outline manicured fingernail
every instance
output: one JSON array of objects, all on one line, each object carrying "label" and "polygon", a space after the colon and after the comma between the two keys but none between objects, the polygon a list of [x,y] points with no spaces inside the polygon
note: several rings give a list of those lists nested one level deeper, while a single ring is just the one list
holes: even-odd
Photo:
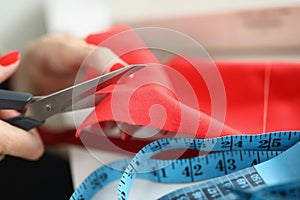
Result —
[{"label": "manicured fingernail", "polygon": [[19,51],[13,51],[9,53],[4,55],[5,56],[0,57],[0,66],[5,67],[9,66],[14,63],[18,61],[20,59],[20,55]]}]

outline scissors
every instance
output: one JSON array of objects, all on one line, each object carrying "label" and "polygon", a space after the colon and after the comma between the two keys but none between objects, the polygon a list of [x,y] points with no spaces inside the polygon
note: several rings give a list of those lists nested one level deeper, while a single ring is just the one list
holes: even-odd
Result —
[{"label": "scissors", "polygon": [[147,65],[139,64],[130,65],[120,69],[78,84],[45,96],[34,96],[29,93],[18,92],[6,90],[0,90],[0,109],[8,109],[23,110],[23,114],[16,117],[4,120],[14,126],[27,130],[37,127],[43,124],[46,119],[56,114],[88,108],[92,107],[103,99],[103,95],[99,97],[94,95],[95,91],[106,87],[111,84],[115,83],[123,77],[125,77],[145,67]]}]

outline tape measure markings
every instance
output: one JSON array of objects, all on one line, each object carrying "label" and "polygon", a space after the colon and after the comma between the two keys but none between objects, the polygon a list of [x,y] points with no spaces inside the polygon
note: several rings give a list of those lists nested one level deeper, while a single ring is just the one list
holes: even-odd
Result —
[{"label": "tape measure markings", "polygon": [[[161,151],[178,148],[188,148],[196,150],[204,150],[205,151],[208,146],[202,144],[210,144],[214,143],[214,146],[209,146],[209,150],[216,151],[224,151],[224,147],[232,149],[232,143],[228,147],[228,140],[231,141],[231,137],[228,136],[220,138],[203,140],[204,139],[180,138],[167,138],[155,141],[144,147],[142,151],[138,152],[130,164],[125,171],[124,175],[119,183],[118,188],[118,200],[124,200],[128,199],[129,193],[130,187],[131,189],[132,182],[135,177],[137,172],[141,172],[144,170],[135,164],[137,159],[141,161],[149,158],[155,155],[157,151]],[[277,142],[276,145],[258,146],[252,148],[260,150],[263,146],[263,148],[267,147],[268,150],[272,149],[272,150],[282,146],[280,142],[271,139],[271,135],[275,135],[275,136],[279,133],[272,133],[268,134],[255,135],[252,139],[252,136],[248,136],[252,143],[245,143],[250,145],[248,146],[252,147],[255,140],[257,144],[257,138],[259,138],[258,143],[261,143],[266,144],[260,141],[265,141],[268,143],[273,143]],[[219,164],[220,171],[223,171],[222,161],[220,159]],[[261,140],[264,138],[268,138],[268,140]],[[177,172],[177,179],[179,179],[178,174]],[[221,146],[217,144],[221,142]],[[214,171],[213,172],[215,174],[219,174]],[[245,149],[249,148],[247,145]],[[291,143],[288,140],[287,143]],[[233,161],[232,159],[227,161]],[[226,164],[225,160],[223,164]],[[165,145],[160,145],[163,143]],[[182,176],[179,177],[182,179]],[[224,171],[226,172],[226,168]],[[151,149],[151,151],[148,150]]]},{"label": "tape measure markings", "polygon": [[[261,169],[267,170],[271,172],[272,178],[276,179],[277,172],[287,166],[293,166],[297,169],[299,164],[298,157],[300,150],[300,142],[286,152],[278,157],[256,166],[247,168],[221,177],[216,178],[201,184],[183,188],[159,198],[159,200],[183,200],[188,199],[207,200],[216,199],[220,200],[231,199],[242,199],[229,192],[230,190],[223,188],[234,188],[237,190],[247,190],[251,196],[245,199],[266,199],[266,196],[269,196],[269,199],[282,198],[283,192],[286,196],[291,189],[290,186],[297,192],[292,194],[295,196],[288,195],[290,200],[295,199],[295,200],[300,198],[300,175],[299,171],[295,177],[291,172],[287,182],[287,176],[283,180],[280,176],[276,182],[283,182],[286,184],[266,187],[270,183],[275,182],[263,178],[265,172]],[[270,171],[270,166],[274,167]],[[280,161],[286,161],[281,163]],[[257,188],[263,188],[260,190]]]},{"label": "tape measure markings", "polygon": [[255,192],[248,192],[248,194],[252,195],[252,198],[250,199],[270,199],[275,200],[290,199],[300,199],[300,181],[298,181],[296,182],[286,183],[273,186],[267,187]]},{"label": "tape measure markings", "polygon": [[[70,199],[91,199],[94,194],[100,189],[109,183],[116,180],[120,179],[118,187],[118,199],[127,199],[128,197],[130,188],[136,175],[137,177],[159,182],[169,183],[180,182],[194,182],[224,175],[265,161],[276,156],[294,144],[297,143],[300,137],[300,131],[290,131],[286,132],[274,132],[266,134],[254,135],[229,136],[209,139],[175,138],[167,138],[155,141],[142,148],[131,161],[129,159],[116,162],[100,168],[91,174],[78,188]],[[156,154],[171,149],[176,149],[178,148],[187,148],[204,151],[213,151],[214,153],[188,159],[170,160],[155,160],[150,158]],[[238,151],[245,149],[253,151]],[[126,170],[122,175],[124,169]]]},{"label": "tape measure markings", "polygon": [[[210,157],[209,160],[214,159],[218,159],[230,157],[234,156],[237,154],[248,156],[252,159],[257,157],[260,154],[263,158],[263,162],[278,155],[281,152],[275,152],[253,151],[241,151],[239,152],[218,152],[214,157],[210,154],[204,156],[196,157],[188,159],[172,160],[168,161],[162,160],[152,160],[152,159],[147,162],[147,165],[151,166],[155,166],[163,164],[164,165],[169,164],[166,168],[162,168],[158,170],[152,172],[146,173],[142,173],[138,174],[138,177],[158,182],[169,183],[178,183],[204,180],[210,178],[226,174],[226,172],[218,174],[214,173],[210,173],[208,167],[203,167],[209,172],[205,173],[204,171],[200,173],[196,171],[194,177],[193,169],[200,169],[198,164],[195,165],[195,163],[200,163]],[[100,168],[90,175],[76,191],[76,192],[80,191],[91,195],[87,196],[85,195],[85,199],[89,199],[99,190],[103,187],[111,182],[119,179],[122,175],[122,171],[127,167],[130,162],[130,158],[125,160],[119,161]],[[242,163],[243,165],[238,164],[234,171],[247,167],[248,167],[248,163]],[[179,168],[186,175],[178,178],[178,174]],[[74,194],[71,199],[83,199],[79,198],[79,194]],[[212,165],[209,162],[208,166]],[[208,174],[204,177],[203,174]]]},{"label": "tape measure markings", "polygon": [[239,190],[253,190],[261,188],[267,184],[265,182],[253,167],[250,168],[247,168],[226,176],[220,177],[206,182],[199,185],[196,185],[185,188],[180,189],[175,192],[168,194],[158,199],[161,200],[183,200],[185,199],[200,200],[227,199],[236,199],[236,196],[232,193],[226,188],[235,188]]}]

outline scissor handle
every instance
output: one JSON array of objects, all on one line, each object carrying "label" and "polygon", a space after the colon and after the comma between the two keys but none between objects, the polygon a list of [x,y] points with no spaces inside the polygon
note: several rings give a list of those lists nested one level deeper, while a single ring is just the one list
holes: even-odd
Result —
[{"label": "scissor handle", "polygon": [[4,120],[5,121],[12,125],[13,125],[27,131],[33,128],[35,128],[43,124],[45,122],[43,121],[37,120],[32,118],[21,115],[16,117]]},{"label": "scissor handle", "polygon": [[23,109],[26,105],[32,98],[32,94],[20,92],[6,90],[0,89],[0,109],[12,109],[19,110]]},{"label": "scissor handle", "polygon": [[[9,109],[20,110],[24,108],[25,108],[26,104],[30,102],[32,98],[32,94],[20,92],[5,90],[0,89],[0,109]],[[17,127],[21,128],[25,130],[29,130],[33,128],[37,127],[43,124],[45,122],[21,115],[16,117],[4,120],[5,121]]]}]

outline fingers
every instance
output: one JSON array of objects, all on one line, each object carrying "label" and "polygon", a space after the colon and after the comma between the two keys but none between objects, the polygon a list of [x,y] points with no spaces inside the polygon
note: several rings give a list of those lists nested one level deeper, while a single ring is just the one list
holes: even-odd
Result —
[{"label": "fingers", "polygon": [[63,53],[64,57],[62,57],[62,61],[63,60],[67,70],[70,70],[70,72],[77,72],[77,71],[84,61],[95,48],[95,47],[96,46],[87,44],[83,39],[75,38],[72,39],[68,45],[66,45],[64,50]]},{"label": "fingers", "polygon": [[14,51],[5,55],[0,58],[0,83],[1,83],[10,77],[16,70],[19,64],[20,56],[19,52],[18,51]]},{"label": "fingers", "polygon": [[21,114],[17,111],[15,110],[0,110],[0,119],[6,119],[15,117]]},{"label": "fingers", "polygon": [[[13,126],[1,120],[0,121],[0,154],[10,155],[19,157],[31,160],[35,160],[39,158],[44,152],[44,148],[41,140],[37,132],[33,130],[29,132],[23,130]],[[20,56],[19,51],[15,51],[5,55],[0,58],[0,83],[4,81],[12,75],[16,70],[19,64]],[[0,115],[1,118],[9,118],[14,116],[18,113],[16,111],[8,110],[1,110]]]},{"label": "fingers", "polygon": [[2,154],[14,156],[19,157],[30,160],[36,160],[41,157],[44,151],[44,147],[42,142],[41,139],[35,129],[28,132],[25,131],[19,128],[13,126],[1,120],[0,121],[0,154]]},{"label": "fingers", "polygon": [[42,38],[33,42],[27,47],[25,51],[26,55],[26,59],[30,59],[35,64],[33,65],[27,66],[35,70],[41,70],[52,73],[63,74],[72,73],[79,68],[84,59],[88,56],[93,47],[85,42],[82,38],[74,36],[63,34],[52,34],[54,35],[49,35]]},{"label": "fingers", "polygon": [[[24,91],[33,93],[35,95],[45,95],[73,85],[78,70],[84,60],[92,50],[94,48],[92,45],[88,45],[83,38],[62,34],[56,34],[43,37],[28,44],[24,52],[24,58],[21,63],[21,69],[17,71],[11,85],[16,90]],[[25,75],[26,79],[23,78]]]}]

